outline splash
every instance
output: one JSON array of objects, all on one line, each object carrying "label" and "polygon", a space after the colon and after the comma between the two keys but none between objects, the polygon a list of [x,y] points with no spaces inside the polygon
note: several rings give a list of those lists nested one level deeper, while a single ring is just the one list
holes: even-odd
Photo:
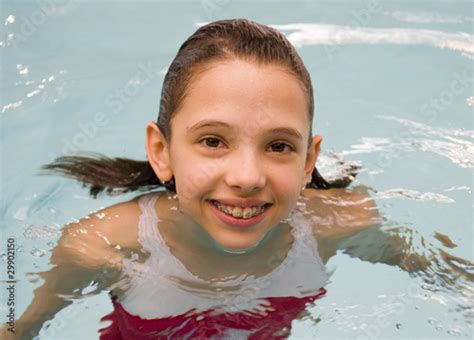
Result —
[{"label": "splash", "polygon": [[450,16],[443,14],[431,12],[417,12],[397,11],[392,12],[384,12],[385,15],[390,16],[399,21],[404,22],[422,24],[436,23],[443,24],[455,24],[470,23],[474,22],[474,20],[472,17],[461,15],[452,15]]},{"label": "splash", "polygon": [[474,54],[474,36],[465,32],[452,33],[432,30],[420,29],[392,28],[379,28],[361,27],[321,24],[300,24],[274,25],[271,26],[283,32],[288,32],[287,38],[297,47],[317,45],[370,44],[368,45],[384,44],[407,45],[424,45],[431,46],[442,49],[448,49],[466,54],[470,56]]}]

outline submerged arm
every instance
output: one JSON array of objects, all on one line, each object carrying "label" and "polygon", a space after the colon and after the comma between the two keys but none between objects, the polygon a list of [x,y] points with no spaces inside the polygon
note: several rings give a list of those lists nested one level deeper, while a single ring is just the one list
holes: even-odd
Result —
[{"label": "submerged arm", "polygon": [[370,197],[368,187],[358,186],[351,189],[310,190],[305,190],[303,198],[305,214],[311,220],[315,237],[318,241],[320,254],[325,263],[339,250],[365,261],[376,263],[378,262],[398,266],[407,271],[415,271],[425,267],[429,264],[429,260],[416,254],[408,255],[405,248],[410,246],[400,234],[390,232],[380,229],[381,224],[384,220],[377,210],[374,200]]},{"label": "submerged arm", "polygon": [[[472,268],[473,264],[466,260],[454,256],[433,245],[426,244],[427,248],[420,254],[414,250],[413,243],[418,238],[421,246],[425,246],[425,240],[413,230],[401,227],[393,228],[389,230],[379,228],[384,220],[378,211],[366,187],[359,186],[351,190],[343,189],[315,190],[305,193],[303,199],[306,216],[312,221],[314,233],[318,241],[320,255],[325,262],[339,250],[354,257],[374,263],[382,263],[398,267],[408,272],[424,272],[432,270],[436,267],[437,272],[447,272],[444,279],[451,275],[462,277],[467,280],[472,280],[473,275],[470,275],[460,267],[464,266]],[[446,243],[444,235],[443,244],[449,248],[456,245]]]},{"label": "submerged arm", "polygon": [[299,208],[312,225],[314,235],[318,242],[320,255],[324,262],[336,254],[338,242],[362,231],[375,228],[384,220],[379,214],[374,202],[370,196],[367,187],[362,186],[358,186],[351,189],[341,188],[336,188],[324,190],[310,189],[305,189],[301,195]]},{"label": "submerged arm", "polygon": [[95,293],[97,293],[107,286],[106,280],[116,275],[116,271],[96,270],[96,271],[72,265],[57,265],[50,270],[39,274],[44,281],[43,285],[37,288],[34,292],[34,297],[32,301],[20,318],[15,323],[15,338],[30,339],[37,335],[45,322],[54,318],[58,312],[72,303],[72,298],[80,296],[80,291],[95,281],[98,286]]},{"label": "submerged arm", "polygon": [[[123,245],[121,238],[128,236],[120,232],[124,227],[124,223],[128,221],[125,207],[119,205],[104,210],[92,216],[87,217],[78,222],[67,226],[52,253],[51,262],[53,266],[49,271],[38,273],[43,280],[43,284],[35,290],[33,300],[22,315],[15,323],[15,333],[10,332],[5,326],[0,330],[1,338],[30,339],[38,334],[43,324],[47,321],[53,319],[58,312],[73,302],[69,301],[75,297],[80,297],[82,289],[93,283],[98,286],[93,293],[98,293],[109,286],[119,276],[122,259],[122,255],[114,246]],[[123,217],[119,220],[106,217],[117,216]]]},{"label": "submerged arm", "polygon": [[384,220],[379,214],[375,204],[368,192],[368,188],[363,186],[358,186],[351,189],[339,188],[325,190],[305,189],[300,200],[303,204],[303,214],[312,221],[313,230],[318,239],[340,239],[380,224]]}]

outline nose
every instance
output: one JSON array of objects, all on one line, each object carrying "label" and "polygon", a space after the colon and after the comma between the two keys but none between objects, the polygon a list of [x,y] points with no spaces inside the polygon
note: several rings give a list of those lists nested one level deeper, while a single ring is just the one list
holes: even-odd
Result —
[{"label": "nose", "polygon": [[227,168],[227,172],[225,178],[226,184],[235,190],[242,194],[251,194],[260,190],[266,185],[266,176],[264,166],[256,153],[242,147],[242,150],[235,151],[235,155],[229,163]]}]

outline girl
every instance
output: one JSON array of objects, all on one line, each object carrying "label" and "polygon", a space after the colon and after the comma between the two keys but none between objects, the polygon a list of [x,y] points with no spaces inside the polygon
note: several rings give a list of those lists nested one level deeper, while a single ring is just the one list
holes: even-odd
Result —
[{"label": "girl", "polygon": [[[97,291],[108,288],[113,299],[114,311],[103,319],[113,322],[101,331],[101,339],[212,338],[276,338],[289,336],[292,322],[307,306],[325,293],[324,286],[328,278],[323,263],[333,252],[323,247],[325,243],[374,225],[379,221],[376,211],[364,188],[344,189],[356,173],[351,168],[347,177],[331,183],[326,182],[315,168],[322,136],[311,134],[314,105],[310,76],[295,49],[282,34],[272,28],[243,19],[217,21],[201,27],[181,46],[164,79],[158,121],[147,125],[147,162],[92,156],[62,157],[45,168],[77,179],[89,185],[91,194],[165,187],[103,210],[67,226],[52,255],[53,269],[41,274],[44,284],[36,290],[34,300],[16,324],[16,335],[28,337],[38,332],[44,322],[70,303],[64,296],[80,295],[80,289],[95,280]],[[319,254],[315,235],[320,243]]]}]

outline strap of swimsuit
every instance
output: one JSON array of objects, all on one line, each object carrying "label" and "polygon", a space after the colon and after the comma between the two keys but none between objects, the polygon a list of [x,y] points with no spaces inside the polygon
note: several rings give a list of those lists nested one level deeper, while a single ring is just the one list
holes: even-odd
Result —
[{"label": "strap of swimsuit", "polygon": [[138,203],[141,210],[141,214],[139,220],[139,229],[138,233],[139,241],[146,250],[153,253],[158,249],[165,245],[164,241],[161,236],[158,229],[157,224],[160,221],[156,214],[155,207],[155,203],[159,196],[159,193],[151,193],[140,197]]}]

